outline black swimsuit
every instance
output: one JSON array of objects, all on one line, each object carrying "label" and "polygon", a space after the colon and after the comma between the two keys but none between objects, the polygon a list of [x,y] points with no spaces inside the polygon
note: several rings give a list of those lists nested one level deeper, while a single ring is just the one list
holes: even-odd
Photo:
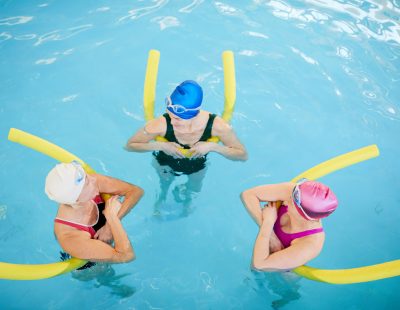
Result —
[{"label": "black swimsuit", "polygon": [[[153,153],[158,163],[162,166],[168,166],[172,168],[176,175],[184,174],[188,175],[202,170],[205,166],[207,154],[201,157],[193,159],[189,158],[175,158],[169,155],[162,151],[154,152]],[[176,138],[169,114],[167,112],[163,115],[166,120],[167,126],[166,133],[164,137],[170,142],[174,142],[178,144],[185,149],[190,149],[190,145],[181,144]],[[213,123],[216,116],[216,114],[210,114],[209,118],[203,133],[199,141],[207,141],[211,136]]]}]

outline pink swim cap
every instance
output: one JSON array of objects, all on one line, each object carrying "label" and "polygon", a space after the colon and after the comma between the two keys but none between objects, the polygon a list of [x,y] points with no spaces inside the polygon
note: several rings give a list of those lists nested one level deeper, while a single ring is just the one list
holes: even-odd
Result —
[{"label": "pink swim cap", "polygon": [[305,218],[309,220],[315,220],[323,218],[328,216],[336,209],[338,205],[338,201],[336,195],[331,191],[329,187],[319,182],[313,181],[305,180],[298,183],[295,187],[292,194],[293,200],[296,207],[300,214]]}]

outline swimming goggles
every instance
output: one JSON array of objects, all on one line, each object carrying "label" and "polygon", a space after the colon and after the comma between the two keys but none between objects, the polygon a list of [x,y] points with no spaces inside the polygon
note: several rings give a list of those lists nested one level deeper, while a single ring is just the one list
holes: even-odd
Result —
[{"label": "swimming goggles", "polygon": [[78,185],[83,181],[85,180],[86,175],[82,166],[78,161],[74,160],[71,163],[73,166],[77,168],[77,172],[75,178],[75,184]]},{"label": "swimming goggles", "polygon": [[306,179],[304,178],[297,182],[297,183],[293,190],[292,194],[292,198],[296,207],[301,210],[302,214],[306,219],[311,220],[318,220],[309,216],[307,211],[301,205],[301,191],[299,187],[299,186],[309,180]]},{"label": "swimming goggles", "polygon": [[171,108],[175,114],[182,114],[191,111],[196,111],[200,110],[200,106],[196,108],[187,108],[181,105],[177,104],[173,104],[171,99],[170,96],[167,96],[165,100],[165,102],[167,106],[167,108]]}]

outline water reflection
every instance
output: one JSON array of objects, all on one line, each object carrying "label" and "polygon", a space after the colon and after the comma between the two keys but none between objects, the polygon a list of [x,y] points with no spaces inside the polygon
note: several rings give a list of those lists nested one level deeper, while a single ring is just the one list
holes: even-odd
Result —
[{"label": "water reflection", "polygon": [[[160,191],[154,206],[153,214],[156,219],[161,220],[174,220],[188,216],[195,211],[194,210],[193,200],[197,197],[201,190],[203,181],[207,168],[205,168],[195,173],[188,175],[179,175],[173,171],[169,166],[162,166],[153,158],[152,164],[156,171],[159,177],[160,187]],[[172,184],[175,184],[171,191],[173,199],[172,203],[168,197],[169,191]],[[178,183],[185,179],[186,178],[186,183]]]},{"label": "water reflection", "polygon": [[[306,23],[327,23],[336,31],[344,32],[350,35],[356,35],[360,33],[380,41],[400,43],[400,30],[399,15],[400,11],[395,2],[387,1],[382,2],[374,1],[363,1],[361,6],[359,2],[351,3],[346,1],[320,0],[307,0],[306,4],[298,3],[295,6],[284,1],[264,1],[258,0],[255,4],[269,7],[274,15],[279,18],[287,20],[297,20]],[[339,21],[338,17],[338,13],[342,15]],[[335,16],[335,21],[332,16]]]},{"label": "water reflection", "polygon": [[[133,20],[141,18],[141,17],[152,13],[155,12],[161,8],[169,2],[166,0],[160,0],[158,1],[152,1],[156,3],[154,5],[146,6],[141,7],[133,9],[128,12],[128,15],[122,17],[117,20],[117,23],[125,22],[127,20]],[[138,5],[137,3],[136,6]]]},{"label": "water reflection", "polygon": [[184,7],[180,9],[179,8],[179,12],[184,13],[190,13],[197,7],[202,3],[205,1],[203,0],[194,0],[191,4],[187,5]]},{"label": "water reflection", "polygon": [[33,18],[33,16],[17,16],[15,17],[11,17],[3,19],[0,19],[0,25],[12,26],[20,24],[24,24],[30,22]]}]

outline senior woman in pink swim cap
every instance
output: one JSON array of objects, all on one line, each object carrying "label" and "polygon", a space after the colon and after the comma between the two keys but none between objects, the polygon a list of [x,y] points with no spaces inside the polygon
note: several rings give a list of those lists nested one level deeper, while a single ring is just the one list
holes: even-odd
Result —
[{"label": "senior woman in pink swim cap", "polygon": [[[254,245],[252,261],[252,268],[263,271],[276,271],[292,269],[303,265],[320,254],[326,237],[322,227],[321,219],[330,215],[339,205],[336,197],[329,187],[319,182],[304,179],[297,183],[285,183],[265,185],[252,188],[242,192],[241,199],[248,212],[259,226],[259,231]],[[266,203],[262,209],[260,203]],[[282,203],[278,209],[278,202]]]}]

